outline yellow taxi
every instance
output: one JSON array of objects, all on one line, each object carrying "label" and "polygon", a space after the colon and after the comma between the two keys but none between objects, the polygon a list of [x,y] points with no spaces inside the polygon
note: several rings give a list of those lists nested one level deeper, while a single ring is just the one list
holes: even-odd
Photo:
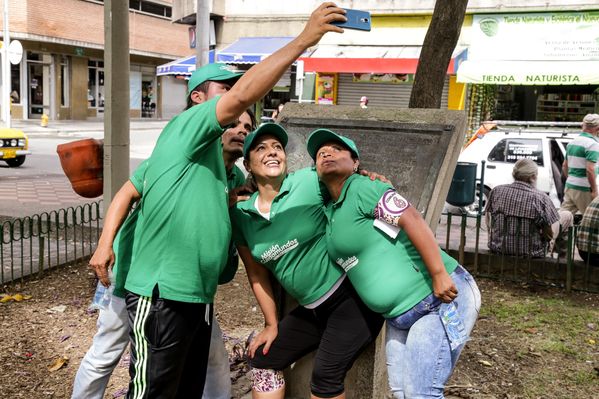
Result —
[{"label": "yellow taxi", "polygon": [[32,153],[28,149],[28,138],[22,131],[11,128],[0,128],[0,159],[6,162],[9,167],[18,167],[22,165],[26,159],[26,155],[30,155]]}]

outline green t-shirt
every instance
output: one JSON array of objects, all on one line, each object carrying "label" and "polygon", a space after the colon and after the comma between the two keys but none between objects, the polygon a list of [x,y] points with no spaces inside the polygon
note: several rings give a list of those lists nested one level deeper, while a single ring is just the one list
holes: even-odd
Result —
[{"label": "green t-shirt", "polygon": [[313,168],[306,168],[287,175],[278,194],[271,205],[270,220],[265,219],[254,207],[258,193],[254,193],[249,200],[238,203],[231,211],[234,241],[239,245],[248,247],[254,259],[270,270],[288,293],[302,305],[310,304],[324,295],[342,275],[343,271],[332,263],[326,251],[326,241],[324,235],[326,223],[323,204],[323,196],[317,176]]},{"label": "green t-shirt", "polygon": [[[113,249],[115,256],[115,262],[113,268],[113,274],[115,277],[115,285],[113,295],[124,298],[125,294],[124,287],[128,272],[130,267],[133,248],[135,240],[135,233],[139,216],[139,206],[137,206],[128,216],[123,223],[116,236],[113,245]],[[144,160],[137,168],[129,179],[139,194],[143,196],[144,176],[148,161]]]},{"label": "green t-shirt", "polygon": [[139,233],[136,238],[130,270],[125,285],[126,289],[138,295],[151,296],[154,288],[157,284],[160,298],[191,303],[212,303],[216,289],[218,278],[226,263],[231,232],[228,210],[227,179],[222,154],[221,136],[224,131],[215,116],[218,97],[193,107],[175,117],[164,129],[149,160],[145,176],[145,184],[138,223]]},{"label": "green t-shirt", "polygon": [[[398,316],[411,308],[432,292],[432,281],[424,263],[417,251],[403,230],[394,240],[374,226],[374,211],[378,202],[387,190],[392,189],[390,185],[355,174],[348,178],[337,201],[327,205],[327,235],[328,253],[337,264],[343,267],[357,292],[368,307],[388,318]],[[447,271],[451,274],[457,266],[457,261],[439,249]]]}]

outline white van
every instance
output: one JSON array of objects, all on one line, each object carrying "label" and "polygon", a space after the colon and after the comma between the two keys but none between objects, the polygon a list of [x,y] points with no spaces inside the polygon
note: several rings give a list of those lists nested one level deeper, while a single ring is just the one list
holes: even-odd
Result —
[{"label": "white van", "polygon": [[[557,208],[562,201],[564,184],[562,169],[567,144],[581,132],[581,124],[565,122],[528,122],[506,121],[493,121],[484,123],[477,135],[465,146],[460,155],[458,162],[469,162],[477,164],[477,178],[480,178],[482,161],[485,161],[483,197],[483,208],[490,190],[499,185],[513,183],[512,170],[516,161],[523,158],[533,159],[539,167],[537,185],[538,189],[548,194]],[[478,208],[478,186],[475,204],[464,208],[468,213],[475,213]]]}]

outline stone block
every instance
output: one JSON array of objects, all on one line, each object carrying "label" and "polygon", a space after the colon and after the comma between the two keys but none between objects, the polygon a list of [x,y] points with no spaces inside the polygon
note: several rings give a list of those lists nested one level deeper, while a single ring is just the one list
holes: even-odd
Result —
[{"label": "stone block", "polygon": [[[355,141],[361,154],[361,166],[365,169],[382,174],[389,178],[400,193],[413,203],[435,231],[451,182],[458,156],[463,143],[466,125],[465,112],[434,109],[364,109],[352,106],[328,106],[307,104],[287,103],[278,121],[289,133],[287,156],[290,171],[314,164],[307,153],[305,143],[310,133],[317,128],[328,128]],[[348,399],[385,398],[388,393],[383,331],[376,341],[357,360],[346,379],[346,395]],[[287,388],[286,396],[290,398],[306,398],[310,396],[310,382],[312,354],[294,364],[286,373]],[[281,303],[285,303],[284,309],[290,310],[295,302],[286,297]]]}]

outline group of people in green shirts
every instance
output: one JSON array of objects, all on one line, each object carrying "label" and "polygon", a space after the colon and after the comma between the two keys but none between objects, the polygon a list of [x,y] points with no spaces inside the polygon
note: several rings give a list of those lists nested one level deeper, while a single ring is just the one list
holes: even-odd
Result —
[{"label": "group of people in green shirts", "polygon": [[[253,290],[265,317],[265,328],[250,344],[250,361],[255,398],[284,398],[284,381],[281,371],[309,352],[316,351],[311,382],[312,395],[316,398],[344,398],[344,377],[366,345],[373,341],[386,319],[386,351],[390,388],[396,398],[443,397],[443,388],[474,325],[480,306],[480,293],[472,276],[451,257],[439,249],[432,232],[418,211],[390,185],[359,173],[359,150],[352,140],[326,129],[317,129],[308,137],[307,150],[316,165],[288,174],[285,147],[289,138],[281,126],[272,123],[261,125],[245,139],[243,163],[257,185],[257,191],[246,200],[238,203],[230,210],[233,236]],[[277,320],[276,306],[269,277],[269,271],[300,304],[281,320]],[[440,313],[444,303],[452,303],[460,331],[449,331]]]},{"label": "group of people in green shirts", "polygon": [[[249,346],[253,398],[284,398],[285,386],[282,370],[309,352],[316,351],[311,381],[312,398],[345,398],[344,377],[358,356],[386,324],[386,348],[390,387],[396,398],[443,397],[443,388],[474,325],[480,305],[480,293],[471,275],[438,247],[435,238],[417,210],[387,183],[359,174],[359,150],[351,139],[325,129],[316,129],[309,138],[306,147],[316,166],[288,173],[286,151],[287,133],[279,124],[265,123],[248,135],[237,135],[235,144],[242,148],[243,161],[255,184],[255,193],[243,196],[227,184],[235,170],[225,167],[222,133],[274,85],[290,64],[328,31],[343,32],[330,22],[345,20],[344,10],[325,2],[314,11],[303,32],[295,40],[241,76],[222,65],[210,65],[196,70],[188,82],[189,109],[173,119],[164,129],[153,152],[121,190],[133,185],[138,195],[125,196],[128,201],[112,202],[98,248],[105,254],[90,261],[102,282],[109,285],[108,269],[117,259],[116,288],[125,294],[131,349],[129,398],[200,398],[204,390],[212,331],[214,293],[231,253],[230,244],[232,239],[247,270],[248,279],[265,318],[265,327]],[[279,321],[270,278],[271,273],[299,305]],[[140,201],[117,235],[133,199]],[[443,306],[452,303],[451,318],[443,318]],[[129,255],[121,257],[124,242]]]}]

